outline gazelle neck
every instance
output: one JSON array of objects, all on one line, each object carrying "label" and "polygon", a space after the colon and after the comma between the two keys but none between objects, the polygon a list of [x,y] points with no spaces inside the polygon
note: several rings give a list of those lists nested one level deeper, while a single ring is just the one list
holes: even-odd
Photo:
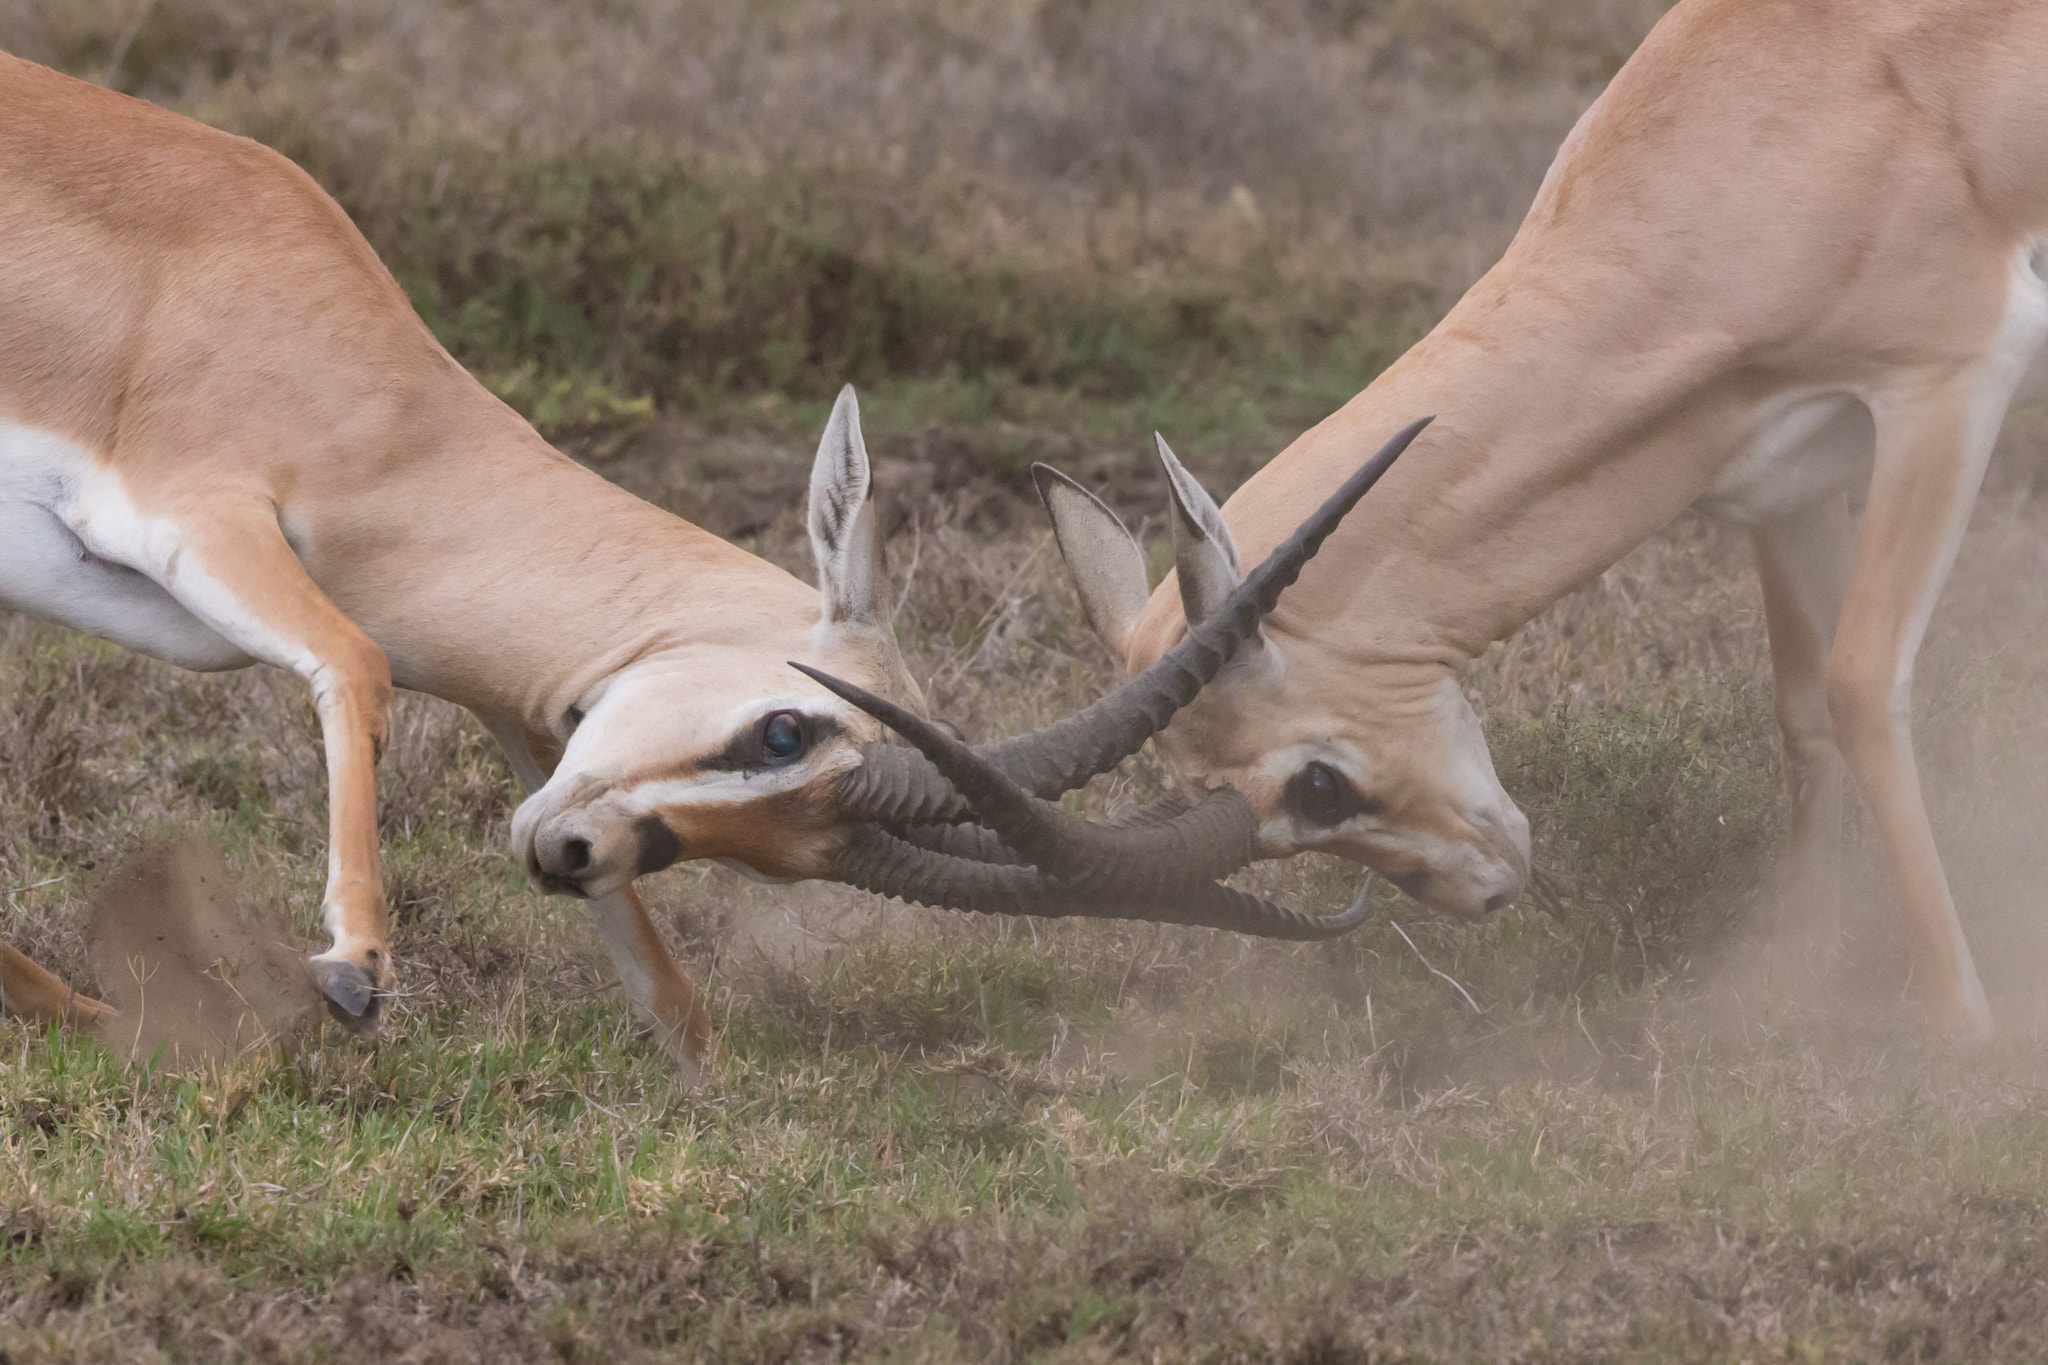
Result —
[{"label": "gazelle neck", "polygon": [[558,453],[478,388],[482,408],[460,432],[366,492],[383,506],[376,542],[390,547],[392,563],[381,565],[373,545],[340,546],[311,567],[325,589],[388,652],[398,685],[434,693],[494,719],[517,720],[536,734],[561,733],[564,715],[595,684],[642,659],[695,647],[750,650],[795,658],[818,616],[817,591],[784,571],[617,487]]},{"label": "gazelle neck", "polygon": [[[1421,666],[1428,673],[1459,665],[1607,567],[1705,492],[1755,398],[1716,333],[1669,326],[1638,336],[1627,318],[1591,315],[1550,295],[1515,290],[1512,274],[1497,267],[1433,332],[1350,403],[1308,432],[1247,482],[1222,508],[1247,562],[1256,562],[1390,434],[1417,417],[1434,414],[1436,421],[1335,534],[1268,620],[1268,633],[1311,644],[1349,666]],[[1176,595],[1160,593],[1148,613],[1149,639],[1179,628]]]}]

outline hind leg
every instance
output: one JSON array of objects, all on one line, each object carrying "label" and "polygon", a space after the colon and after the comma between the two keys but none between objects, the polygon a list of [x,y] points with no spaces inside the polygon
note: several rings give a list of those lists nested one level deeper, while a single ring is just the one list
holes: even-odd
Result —
[{"label": "hind leg", "polygon": [[77,993],[51,973],[11,946],[0,945],[0,1013],[44,1023],[59,1023],[78,1027],[95,1037],[103,1036],[104,1026],[117,1014],[110,1005]]},{"label": "hind leg", "polygon": [[1833,738],[1826,687],[1826,668],[1853,556],[1853,532],[1845,497],[1838,495],[1808,509],[1755,528],[1752,534],[1763,592],[1774,684],[1774,707],[1780,735],[1790,816],[1787,842],[1779,872],[1777,917],[1772,942],[1773,987],[1796,995],[1803,983],[1828,963],[1841,933],[1841,841],[1844,797],[1842,764]]}]

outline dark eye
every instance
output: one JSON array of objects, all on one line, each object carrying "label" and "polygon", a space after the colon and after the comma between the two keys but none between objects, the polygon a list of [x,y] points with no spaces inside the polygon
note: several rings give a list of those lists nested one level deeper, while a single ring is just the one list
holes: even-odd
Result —
[{"label": "dark eye", "polygon": [[1311,762],[1288,782],[1285,795],[1286,806],[1296,816],[1316,825],[1334,826],[1352,814],[1358,805],[1349,782],[1330,766],[1321,762]]},{"label": "dark eye", "polygon": [[763,762],[771,765],[785,763],[798,757],[804,751],[804,729],[801,715],[793,710],[771,714],[763,724],[761,743]]}]

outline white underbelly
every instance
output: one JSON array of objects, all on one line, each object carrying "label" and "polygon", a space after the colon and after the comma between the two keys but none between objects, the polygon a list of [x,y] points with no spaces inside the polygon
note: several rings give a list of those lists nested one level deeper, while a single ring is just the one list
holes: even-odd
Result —
[{"label": "white underbelly", "polygon": [[1876,433],[1870,412],[1861,400],[1839,390],[1788,390],[1757,406],[1747,443],[1694,505],[1709,516],[1749,526],[1760,525],[1803,509],[1828,496],[1867,488],[1874,459]]},{"label": "white underbelly", "polygon": [[0,421],[0,606],[35,614],[188,668],[211,671],[246,666],[254,660],[187,611],[165,589],[139,571],[93,556],[58,514],[68,488],[74,487],[89,458],[76,446],[46,432]]}]

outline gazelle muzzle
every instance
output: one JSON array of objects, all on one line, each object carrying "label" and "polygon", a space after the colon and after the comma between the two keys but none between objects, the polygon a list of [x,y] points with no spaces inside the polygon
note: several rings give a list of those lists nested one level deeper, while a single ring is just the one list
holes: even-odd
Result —
[{"label": "gazelle muzzle", "polygon": [[863,689],[798,663],[791,666],[887,725],[917,749],[873,744],[841,790],[841,813],[866,823],[843,848],[836,874],[852,885],[929,904],[1006,913],[1097,915],[1207,925],[1274,937],[1321,938],[1347,932],[1363,920],[1371,880],[1351,907],[1336,916],[1303,915],[1219,885],[1218,880],[1251,863],[1256,853],[1257,816],[1244,795],[1227,788],[1210,792],[1186,809],[1144,813],[1121,824],[1092,824],[1069,817],[1049,802],[1132,755],[1215,677],[1345,516],[1430,421],[1427,417],[1403,429],[1243,580],[1222,606],[1161,659],[1092,706],[1042,731],[975,748],[926,720]]}]

